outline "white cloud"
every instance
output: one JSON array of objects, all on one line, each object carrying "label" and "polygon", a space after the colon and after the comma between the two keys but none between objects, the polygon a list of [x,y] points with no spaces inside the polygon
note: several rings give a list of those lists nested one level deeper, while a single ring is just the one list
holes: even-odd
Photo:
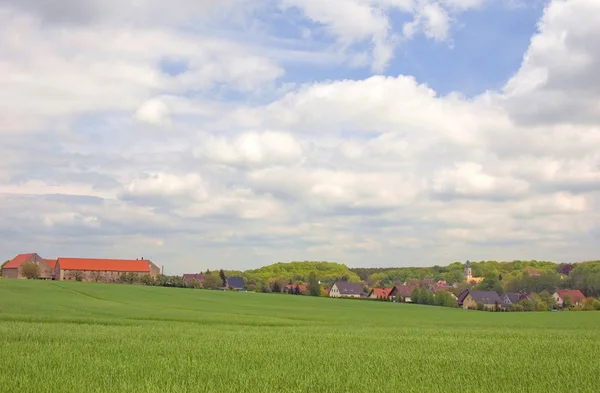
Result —
[{"label": "white cloud", "polygon": [[169,114],[169,109],[163,101],[159,99],[152,99],[143,103],[138,109],[135,113],[135,117],[138,121],[154,125],[163,125],[168,123],[170,119]]},{"label": "white cloud", "polygon": [[600,2],[593,0],[572,0],[570,1],[552,1],[547,7],[539,24],[539,32],[532,38],[530,47],[524,57],[520,70],[509,80],[504,89],[506,95],[507,105],[516,121],[527,124],[554,124],[558,123],[575,124],[597,124],[600,119],[600,82],[596,76],[600,63],[600,26],[594,18],[586,16],[600,14]]},{"label": "white cloud", "polygon": [[291,134],[279,132],[268,131],[264,132],[249,132],[238,135],[232,140],[222,136],[210,136],[204,140],[200,141],[200,145],[194,151],[195,156],[199,158],[204,158],[214,162],[231,165],[261,166],[270,165],[299,163],[303,157],[303,145]]},{"label": "white cloud", "polygon": [[150,173],[131,180],[124,188],[123,195],[128,198],[161,198],[188,201],[206,200],[208,196],[205,183],[199,174],[190,173],[180,175],[168,173]]},{"label": "white cloud", "polygon": [[454,164],[454,168],[444,168],[437,172],[434,176],[432,188],[434,192],[452,197],[456,196],[481,197],[492,199],[518,195],[528,191],[529,185],[525,181],[504,176],[494,176],[485,172],[481,164],[473,162],[462,162]]},{"label": "white cloud", "polygon": [[[594,236],[600,217],[600,89],[595,72],[600,64],[600,32],[593,16],[599,13],[597,0],[551,1],[520,67],[502,89],[468,99],[458,93],[442,95],[414,76],[373,76],[362,79],[299,82],[297,70],[278,84],[289,63],[269,54],[286,52],[268,40],[259,45],[233,31],[181,29],[187,19],[208,15],[204,4],[181,1],[182,9],[153,25],[158,3],[140,2],[144,12],[127,22],[122,20],[132,8],[115,9],[112,2],[73,3],[72,15],[29,0],[10,10],[0,1],[0,131],[2,135],[0,173],[0,245],[12,253],[32,248],[43,254],[126,256],[140,248],[173,265],[166,269],[177,274],[190,266],[205,269],[214,265],[197,265],[187,254],[241,268],[284,259],[333,259],[353,265],[442,264],[454,259],[496,258],[587,259],[599,252]],[[375,47],[366,58],[379,69],[391,58],[400,26],[392,26],[387,10],[396,9],[413,16],[405,34],[424,34],[439,40],[451,40],[452,26],[460,11],[482,6],[484,1],[347,0],[343,3],[290,0],[283,5],[297,8],[317,23],[306,36],[316,41],[326,30],[340,45],[329,54],[343,65],[349,53],[360,60],[360,43],[369,42]],[[312,78],[310,60],[301,71]]]},{"label": "white cloud", "polygon": [[[247,48],[227,40],[166,29],[157,29],[142,27],[99,25],[70,25],[65,27],[43,24],[37,17],[12,11],[0,12],[0,51],[3,55],[0,61],[0,105],[3,109],[1,118],[7,118],[9,124],[1,126],[2,130],[17,132],[23,129],[23,124],[29,124],[28,130],[46,128],[59,118],[92,112],[113,111],[128,111],[132,114],[139,109],[138,117],[149,120],[148,112],[165,111],[147,101],[158,95],[172,94],[179,95],[211,90],[218,87],[238,91],[250,91],[274,80],[283,74],[283,70],[267,58],[254,54]],[[185,65],[184,71],[176,76],[165,72],[160,65],[161,59],[180,59]],[[151,121],[155,121],[162,116],[154,114]],[[143,105],[155,106],[144,109]]]}]

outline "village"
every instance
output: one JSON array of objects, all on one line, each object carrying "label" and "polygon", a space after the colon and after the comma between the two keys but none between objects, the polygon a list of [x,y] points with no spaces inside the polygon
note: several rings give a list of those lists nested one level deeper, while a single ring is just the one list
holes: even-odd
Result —
[{"label": "village", "polygon": [[[500,292],[488,290],[481,290],[477,288],[486,278],[473,276],[471,265],[468,260],[463,268],[464,282],[460,284],[426,278],[419,280],[414,279],[404,282],[397,282],[391,287],[369,287],[363,282],[350,282],[344,279],[335,280],[331,285],[324,285],[320,282],[290,282],[284,285],[273,283],[267,292],[274,293],[301,295],[326,296],[332,298],[373,300],[390,302],[423,304],[483,311],[519,311],[600,310],[600,300],[592,297],[586,297],[579,289],[558,289],[552,292],[544,291],[539,293],[515,292]],[[221,270],[218,277],[213,273],[192,273],[179,276],[164,276],[162,269],[148,259],[141,258],[132,260],[122,259],[70,258],[45,259],[35,253],[17,255],[2,266],[2,277],[6,279],[30,279],[137,284],[206,289],[241,291],[258,291],[254,282],[246,282],[244,277],[227,275]],[[209,276],[217,279],[211,285],[208,281]]]}]

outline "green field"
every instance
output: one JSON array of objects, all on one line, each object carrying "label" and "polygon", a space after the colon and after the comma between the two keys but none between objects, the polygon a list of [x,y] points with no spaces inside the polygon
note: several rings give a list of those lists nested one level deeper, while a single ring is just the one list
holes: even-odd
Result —
[{"label": "green field", "polygon": [[294,296],[87,283],[0,280],[0,392],[514,392],[600,392],[600,312],[492,313],[413,305]]}]

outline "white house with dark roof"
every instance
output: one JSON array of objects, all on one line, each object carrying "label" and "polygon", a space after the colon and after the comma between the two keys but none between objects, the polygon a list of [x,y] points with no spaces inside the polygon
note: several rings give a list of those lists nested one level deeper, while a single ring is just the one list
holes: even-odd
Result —
[{"label": "white house with dark roof", "polygon": [[335,282],[332,286],[329,292],[329,297],[352,297],[359,298],[365,295],[364,294],[363,287],[361,283],[339,282]]}]

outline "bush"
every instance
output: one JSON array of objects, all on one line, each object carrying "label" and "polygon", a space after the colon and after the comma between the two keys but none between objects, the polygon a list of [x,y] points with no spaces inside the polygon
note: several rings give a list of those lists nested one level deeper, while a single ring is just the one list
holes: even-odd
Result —
[{"label": "bush", "polygon": [[30,262],[23,264],[21,267],[21,271],[23,275],[24,276],[28,279],[32,279],[37,278],[40,276],[40,269],[38,265],[35,263]]}]

